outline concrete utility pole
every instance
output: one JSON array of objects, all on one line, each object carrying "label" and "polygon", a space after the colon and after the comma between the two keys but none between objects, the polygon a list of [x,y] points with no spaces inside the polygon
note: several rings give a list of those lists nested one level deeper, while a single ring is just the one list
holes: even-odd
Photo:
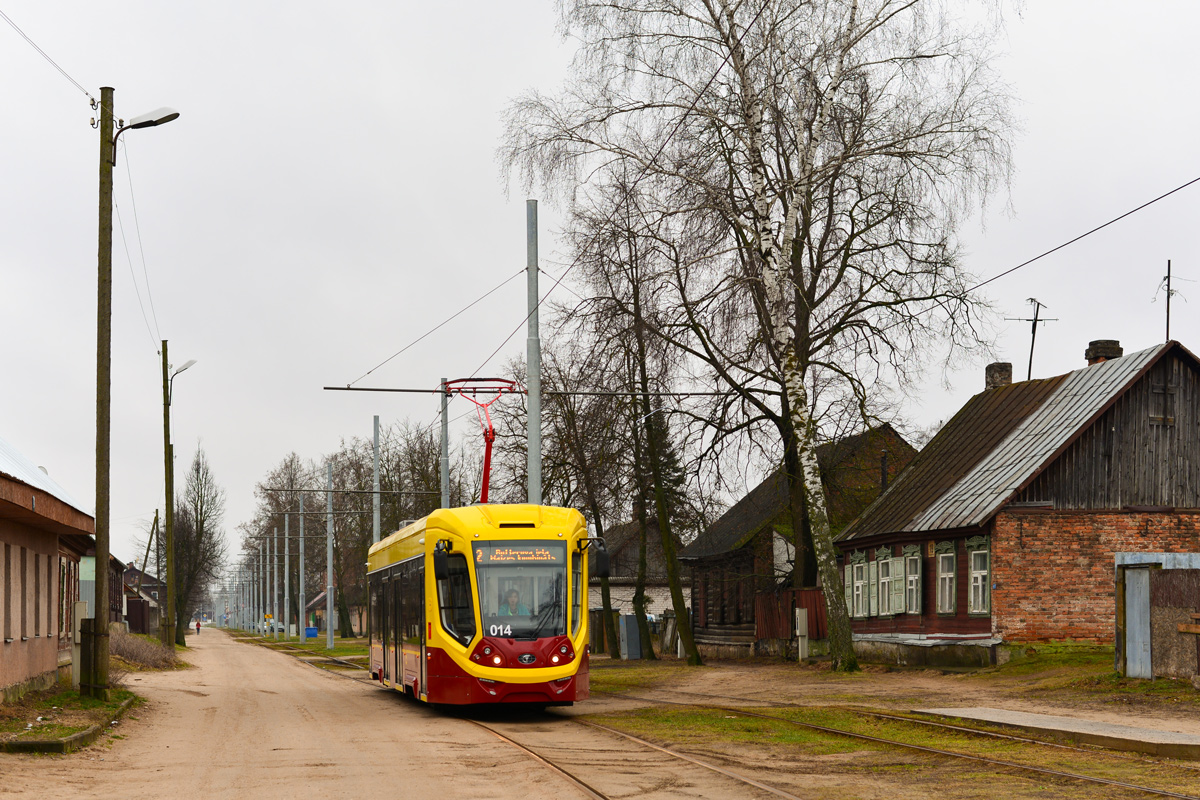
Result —
[{"label": "concrete utility pole", "polygon": [[528,405],[527,426],[528,445],[527,452],[528,503],[538,505],[542,502],[540,408],[541,393],[540,388],[541,369],[540,360],[538,266],[538,240],[537,201],[530,198],[527,202],[527,281],[528,303],[527,376]]},{"label": "concrete utility pole", "polygon": [[380,505],[379,446],[379,415],[374,415],[373,457],[373,494],[372,501],[373,523],[373,534],[372,543],[377,544],[381,539]]},{"label": "concrete utility pole", "polygon": [[443,377],[441,386],[442,390],[441,399],[441,447],[440,474],[441,508],[450,508],[449,450],[448,439],[448,403],[449,395],[446,389],[447,379]]},{"label": "concrete utility pole", "polygon": [[274,527],[274,535],[272,561],[273,567],[272,610],[272,616],[275,642],[279,640],[279,551],[278,527]]},{"label": "concrete utility pole", "polygon": [[108,564],[110,545],[109,470],[110,454],[111,398],[112,210],[112,178],[114,145],[113,126],[113,87],[101,87],[100,126],[97,343],[95,510],[96,567],[95,574],[93,655],[94,675],[84,676],[84,682],[90,684],[87,694],[106,701],[108,694],[109,660],[108,599],[109,587]]},{"label": "concrete utility pole", "polygon": [[327,649],[333,650],[334,645],[334,610],[333,593],[334,589],[333,566],[333,464],[331,460],[327,464],[327,561],[326,590],[326,611]]},{"label": "concrete utility pole", "polygon": [[165,505],[164,522],[164,549],[166,565],[166,604],[168,612],[166,624],[163,630],[164,642],[170,645],[175,641],[175,585],[173,539],[174,502],[173,483],[173,449],[170,432],[170,387],[167,339],[161,342],[163,384]]},{"label": "concrete utility pole", "polygon": [[305,525],[304,504],[304,495],[302,491],[299,498],[299,545],[298,598],[299,622],[298,627],[300,644],[304,644],[307,640],[306,633],[306,608],[305,585],[305,540],[304,529]]},{"label": "concrete utility pole", "polygon": [[285,526],[284,545],[284,586],[283,601],[284,633],[285,639],[290,633],[290,546],[289,523],[289,517],[285,512],[284,517]]}]

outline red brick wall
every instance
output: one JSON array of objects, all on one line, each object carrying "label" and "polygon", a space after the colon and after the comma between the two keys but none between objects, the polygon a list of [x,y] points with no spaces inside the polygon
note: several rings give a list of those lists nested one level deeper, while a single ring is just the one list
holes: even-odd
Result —
[{"label": "red brick wall", "polygon": [[1072,511],[1006,510],[997,515],[992,528],[992,632],[1010,641],[1068,639],[1113,642],[1115,620],[1114,559],[1115,552],[1200,552],[1200,513],[1155,513]]}]

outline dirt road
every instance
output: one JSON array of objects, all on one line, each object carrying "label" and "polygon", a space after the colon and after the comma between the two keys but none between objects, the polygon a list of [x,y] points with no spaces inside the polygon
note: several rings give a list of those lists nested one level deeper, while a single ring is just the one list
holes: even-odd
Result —
[{"label": "dirt road", "polygon": [[128,685],[149,701],[117,726],[120,737],[73,755],[57,757],[0,754],[0,796],[125,798],[132,797],[238,798],[453,797],[569,798],[582,796],[566,780],[536,766],[512,747],[465,721],[445,717],[398,695],[322,672],[283,654],[236,642],[216,628],[191,637],[187,659],[196,669],[129,676]]}]

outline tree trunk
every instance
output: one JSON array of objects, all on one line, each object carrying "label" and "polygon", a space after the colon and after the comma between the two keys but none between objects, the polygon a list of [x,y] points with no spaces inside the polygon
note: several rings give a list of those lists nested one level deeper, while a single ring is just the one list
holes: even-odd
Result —
[{"label": "tree trunk", "polygon": [[346,594],[340,587],[336,588],[337,598],[337,604],[339,619],[339,635],[343,640],[354,638],[354,633],[349,610]]},{"label": "tree trunk", "polygon": [[634,329],[637,348],[637,366],[641,392],[642,410],[646,427],[648,452],[654,489],[655,502],[666,571],[679,634],[684,647],[689,665],[699,666],[703,663],[693,637],[688,608],[683,594],[675,545],[663,486],[659,456],[659,446],[653,425],[649,424],[649,418],[652,413],[646,364],[646,352],[641,314],[639,283],[635,279],[632,283],[633,289]]},{"label": "tree trunk", "polygon": [[[602,625],[604,632],[604,637],[608,652],[612,659],[617,660],[621,658],[619,642],[619,636],[613,621],[609,581],[607,577],[600,577],[602,604]],[[596,530],[597,537],[604,539],[602,523],[598,505],[593,501],[591,509]],[[589,497],[595,497],[588,486]]]},{"label": "tree trunk", "polygon": [[[637,621],[643,659],[657,660],[653,647],[653,642],[646,615],[646,599],[645,590],[647,567],[647,522],[644,502],[640,498],[635,503],[635,507],[639,529],[639,559],[633,604]],[[638,493],[641,494],[641,486]]]}]

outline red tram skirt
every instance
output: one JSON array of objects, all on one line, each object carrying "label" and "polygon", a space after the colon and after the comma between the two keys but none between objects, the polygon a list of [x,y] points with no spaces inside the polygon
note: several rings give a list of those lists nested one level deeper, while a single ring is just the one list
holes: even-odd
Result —
[{"label": "red tram skirt", "polygon": [[586,700],[589,695],[588,654],[582,654],[578,673],[559,680],[534,683],[511,683],[478,678],[467,674],[441,648],[427,648],[426,700],[431,703],[460,705],[465,704],[516,703],[563,704]]}]

